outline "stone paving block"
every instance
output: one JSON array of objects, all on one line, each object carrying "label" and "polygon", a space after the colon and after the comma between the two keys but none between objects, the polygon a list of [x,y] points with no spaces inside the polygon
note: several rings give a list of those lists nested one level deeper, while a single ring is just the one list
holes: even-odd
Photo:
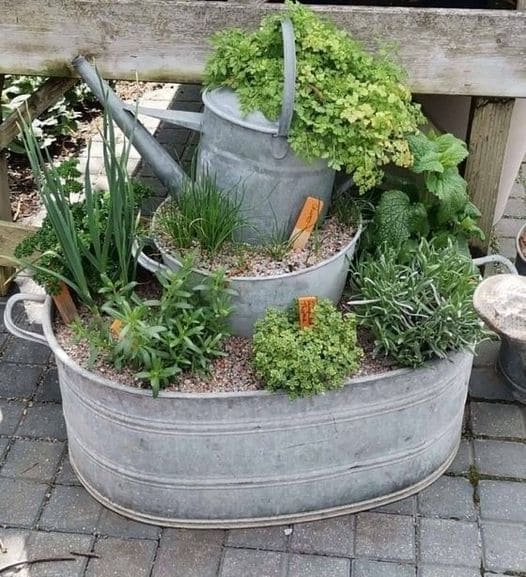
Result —
[{"label": "stone paving block", "polygon": [[[0,555],[0,566],[3,567],[20,561],[27,558],[28,552],[28,543],[30,531],[25,529],[0,528],[0,540],[4,546],[4,550]],[[29,577],[27,571],[21,570],[19,572],[7,573],[7,577]]]},{"label": "stone paving block", "polygon": [[[87,535],[69,534],[37,531],[33,531],[29,535],[27,547],[28,558],[65,557],[75,556],[71,555],[71,551],[80,552],[89,552],[91,549],[93,538]],[[82,577],[88,560],[86,557],[78,556],[75,561],[46,563],[32,566],[30,572],[30,577]]]},{"label": "stone paving block", "polygon": [[486,570],[497,572],[526,572],[526,524],[508,524],[489,522],[482,522],[482,535],[484,554],[484,566]]},{"label": "stone paving block", "polygon": [[355,553],[357,557],[367,557],[386,560],[415,561],[415,530],[414,521],[412,517],[373,513],[363,513],[357,515],[356,524]]},{"label": "stone paving block", "polygon": [[[510,198],[518,198],[525,199],[526,197],[525,189],[524,185],[520,180],[516,180],[513,185],[510,194]],[[522,177],[525,178],[526,174]],[[524,171],[524,168],[521,170]]]},{"label": "stone paving block", "polygon": [[59,472],[57,476],[56,483],[66,485],[80,485],[80,482],[73,469],[70,463],[67,453],[62,464]]},{"label": "stone paving block", "polygon": [[511,238],[501,237],[499,240],[499,254],[503,255],[513,261],[516,255],[516,250],[515,239]]},{"label": "stone paving block", "polygon": [[500,341],[496,340],[488,340],[482,342],[476,347],[476,351],[473,362],[473,368],[489,368],[493,370],[500,350]]},{"label": "stone paving block", "polygon": [[152,577],[216,577],[221,559],[222,546],[225,536],[224,530],[208,530],[204,531],[194,530],[164,529],[162,535],[153,570]]},{"label": "stone paving block", "polygon": [[471,465],[473,465],[474,461],[473,449],[471,442],[467,439],[462,439],[456,456],[453,462],[450,466],[447,472],[454,474],[467,474]]},{"label": "stone paving block", "polygon": [[35,397],[36,401],[49,402],[54,402],[61,403],[61,395],[58,380],[57,368],[53,367],[48,369],[45,373],[41,383],[38,388]]},{"label": "stone paving block", "polygon": [[5,344],[8,340],[8,334],[1,332],[0,333],[0,350],[1,352]]},{"label": "stone paving block", "polygon": [[2,362],[0,365],[0,397],[27,399],[32,396],[37,387],[38,382],[41,377],[43,370],[43,366],[27,365],[21,365],[13,363]]},{"label": "stone paving block", "polygon": [[9,443],[9,439],[4,438],[0,438],[0,463],[2,462],[5,451]]},{"label": "stone paving block", "polygon": [[526,483],[517,482],[481,480],[479,484],[480,508],[481,519],[500,521],[513,521],[526,523]]},{"label": "stone paving block", "polygon": [[353,541],[354,517],[350,516],[343,516],[324,520],[294,525],[290,543],[290,550],[299,553],[332,555],[344,557],[351,557],[353,553]]},{"label": "stone paving block", "polygon": [[431,565],[422,565],[418,571],[418,577],[480,577],[480,569],[478,568],[459,567]]},{"label": "stone paving block", "polygon": [[157,542],[149,540],[127,540],[111,538],[99,538],[96,543],[94,549],[97,554],[100,555],[100,559],[91,559],[84,577],[149,577],[157,548]]},{"label": "stone paving block", "polygon": [[472,520],[476,519],[476,513],[473,495],[474,491],[473,487],[468,479],[461,477],[453,477],[443,476],[430,486],[418,495],[418,504],[420,514],[427,517],[436,517],[453,519]]},{"label": "stone paving block", "polygon": [[295,554],[290,556],[288,572],[287,577],[348,577],[350,573],[350,559],[333,557]]},{"label": "stone paving block", "polygon": [[219,575],[219,577],[246,577],[250,576],[265,577],[282,577],[284,573],[285,564],[287,560],[285,554],[276,552],[246,549],[226,548],[224,554]]},{"label": "stone paving block", "polygon": [[401,515],[414,515],[416,512],[416,496],[411,496],[411,497],[386,505],[377,508],[372,510],[371,512],[382,513],[389,513]]},{"label": "stone paving block", "polygon": [[354,560],[353,563],[352,577],[416,577],[416,568],[411,565],[388,562],[364,560]]},{"label": "stone paving block", "polygon": [[177,108],[177,103],[185,101],[201,101],[201,92],[202,88],[201,85],[195,84],[180,84],[177,88],[174,100],[174,108]]},{"label": "stone paving block", "polygon": [[16,479],[0,478],[0,524],[8,525],[29,527],[33,525],[37,517],[45,496],[49,486],[26,480]]},{"label": "stone paving block", "polygon": [[63,414],[61,406],[56,404],[35,404],[27,409],[27,413],[23,419],[17,431],[17,435],[44,438],[48,438],[62,440],[66,440],[66,428]]},{"label": "stone paving block", "polygon": [[477,524],[460,521],[422,518],[420,522],[420,561],[426,564],[437,564],[472,567],[479,567],[481,556],[478,528]]},{"label": "stone paving block", "polygon": [[229,546],[244,547],[249,548],[270,550],[283,551],[286,549],[288,538],[286,532],[288,526],[277,526],[275,527],[268,527],[249,529],[232,530],[228,531],[226,543]]},{"label": "stone paving block", "polygon": [[9,340],[5,346],[2,359],[4,361],[24,364],[41,365],[46,365],[51,357],[50,349],[45,345],[16,338]]},{"label": "stone paving block", "polygon": [[154,540],[158,539],[160,531],[159,527],[138,522],[124,517],[108,509],[103,508],[98,524],[97,533],[108,536],[128,538],[150,539]]},{"label": "stone paving block", "polygon": [[526,204],[522,198],[509,198],[506,206],[504,216],[507,217],[511,217],[522,218],[526,217]]},{"label": "stone paving block", "polygon": [[71,486],[56,486],[53,490],[50,499],[46,504],[39,522],[39,527],[51,530],[59,530],[83,533],[91,533],[96,530],[98,522],[102,509],[101,505],[90,496],[84,488]]},{"label": "stone paving block", "polygon": [[526,444],[516,442],[487,440],[474,440],[475,465],[481,474],[513,478],[526,479]]},{"label": "stone paving block", "polygon": [[57,442],[17,439],[11,448],[4,464],[0,470],[2,476],[14,477],[38,480],[43,481],[50,481],[54,476],[61,459],[64,447],[64,442]]},{"label": "stone paving block", "polygon": [[473,398],[489,400],[500,400],[513,401],[513,398],[509,390],[501,378],[493,368],[475,368],[472,370],[469,387],[470,395]]},{"label": "stone paving block", "polygon": [[523,415],[518,405],[509,404],[473,402],[470,404],[471,422],[472,431],[474,435],[482,435],[494,437],[507,437],[524,438],[526,435],[526,429]]},{"label": "stone paving block", "polygon": [[7,435],[14,434],[17,428],[25,406],[24,403],[17,401],[8,401],[0,399],[0,434]]},{"label": "stone paving block", "polygon": [[501,219],[497,224],[495,228],[498,236],[502,238],[511,238],[515,239],[519,231],[524,224],[524,220],[519,218],[506,217]]}]

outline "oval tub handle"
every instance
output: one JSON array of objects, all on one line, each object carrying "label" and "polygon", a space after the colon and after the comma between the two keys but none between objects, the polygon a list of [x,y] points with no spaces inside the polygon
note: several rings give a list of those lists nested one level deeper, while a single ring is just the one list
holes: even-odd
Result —
[{"label": "oval tub handle", "polygon": [[498,254],[493,254],[473,259],[473,263],[477,266],[482,266],[486,264],[494,263],[498,263],[504,265],[508,270],[510,274],[518,275],[518,271],[514,264],[507,258],[502,255]]},{"label": "oval tub handle", "polygon": [[20,328],[13,320],[13,308],[18,302],[31,301],[43,304],[47,298],[46,295],[40,295],[25,293],[21,293],[11,296],[7,301],[4,313],[4,323],[8,331],[16,337],[41,344],[49,345],[44,335]]},{"label": "oval tub handle", "polygon": [[294,110],[296,75],[296,53],[294,31],[292,23],[290,19],[284,19],[281,23],[283,41],[284,63],[284,82],[282,102],[282,108],[279,120],[277,136],[283,137],[287,137],[289,133]]},{"label": "oval tub handle", "polygon": [[136,241],[134,241],[132,250],[135,257],[139,265],[140,265],[146,270],[152,273],[163,272],[170,272],[170,268],[165,265],[156,261],[145,254],[142,249]]}]

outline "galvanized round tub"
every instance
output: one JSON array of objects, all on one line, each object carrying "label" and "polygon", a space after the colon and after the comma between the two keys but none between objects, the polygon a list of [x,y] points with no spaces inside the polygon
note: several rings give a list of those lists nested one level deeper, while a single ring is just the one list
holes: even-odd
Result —
[{"label": "galvanized round tub", "polygon": [[128,517],[152,524],[196,528],[260,526],[312,520],[371,508],[411,495],[429,485],[446,470],[458,449],[472,356],[465,352],[457,353],[445,360],[437,360],[418,370],[398,370],[375,376],[351,379],[342,389],[311,398],[292,401],[284,394],[264,392],[193,394],[163,392],[154,400],[149,392],[111,382],[76,365],[56,342],[51,323],[51,299],[45,300],[44,338],[14,326],[11,316],[14,303],[26,295],[14,295],[5,309],[6,326],[16,335],[48,343],[56,358],[66,421],[71,462],[82,483],[95,498],[108,507]]},{"label": "galvanized round tub", "polygon": [[[285,310],[298,298],[304,296],[313,296],[329,299],[335,303],[339,301],[342,295],[348,275],[350,263],[352,259],[362,231],[361,224],[352,240],[337,253],[327,259],[307,268],[284,274],[257,277],[239,276],[229,278],[229,286],[237,293],[231,298],[232,311],[228,320],[232,335],[252,336],[255,322],[265,314],[269,307]],[[161,243],[155,242],[155,234],[153,239],[165,265],[173,272],[181,268],[181,261],[173,254],[164,249]],[[139,257],[139,263],[154,273],[160,265],[142,253]],[[195,269],[196,281],[201,283],[203,279],[210,276],[210,271]],[[155,214],[152,228],[155,230]]]}]

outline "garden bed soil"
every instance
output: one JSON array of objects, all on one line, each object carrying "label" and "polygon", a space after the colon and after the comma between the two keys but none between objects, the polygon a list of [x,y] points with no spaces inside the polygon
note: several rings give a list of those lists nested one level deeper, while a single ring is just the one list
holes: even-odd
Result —
[{"label": "garden bed soil", "polygon": [[296,251],[290,249],[280,258],[273,256],[271,246],[256,246],[243,243],[226,243],[218,253],[211,254],[201,249],[198,244],[189,249],[182,250],[174,245],[171,239],[158,225],[154,227],[155,241],[161,249],[173,255],[184,257],[191,254],[195,259],[194,268],[205,271],[212,271],[221,268],[225,269],[227,277],[267,277],[285,274],[309,268],[330,258],[349,245],[356,233],[356,229],[342,224],[333,217],[328,217],[318,231],[313,232],[304,248]]},{"label": "garden bed soil", "polygon": [[[210,374],[193,374],[187,373],[177,376],[172,383],[162,390],[189,393],[207,393],[251,391],[264,389],[264,385],[256,376],[250,364],[252,351],[250,338],[232,336],[224,339],[223,350],[226,356],[215,359],[211,364]],[[117,370],[112,364],[103,358],[91,359],[89,343],[77,340],[71,328],[57,319],[54,324],[54,332],[58,342],[70,358],[82,367],[112,381],[125,385],[148,389],[148,385],[135,377],[135,371],[128,367]],[[392,360],[387,357],[377,357],[373,356],[374,341],[366,331],[358,330],[358,341],[364,352],[358,371],[351,376],[356,377],[382,373],[398,368]]]}]

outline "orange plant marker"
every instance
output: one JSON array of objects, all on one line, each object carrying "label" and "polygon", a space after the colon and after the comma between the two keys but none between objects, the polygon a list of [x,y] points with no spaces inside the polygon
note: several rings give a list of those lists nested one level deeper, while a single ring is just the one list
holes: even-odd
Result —
[{"label": "orange plant marker", "polygon": [[300,328],[304,329],[304,328],[312,326],[313,322],[313,310],[315,305],[317,301],[317,297],[311,296],[306,297],[298,297],[299,318]]},{"label": "orange plant marker", "polygon": [[316,224],[323,209],[323,200],[312,197],[308,197],[305,202],[290,238],[293,250],[300,250],[304,248]]},{"label": "orange plant marker", "polygon": [[119,319],[115,319],[110,326],[110,330],[113,335],[118,338],[120,337],[120,332],[122,328],[123,324],[123,322]]},{"label": "orange plant marker", "polygon": [[53,300],[64,323],[69,324],[78,317],[78,312],[75,304],[71,296],[68,286],[64,282],[60,282],[60,292],[53,296]]}]

